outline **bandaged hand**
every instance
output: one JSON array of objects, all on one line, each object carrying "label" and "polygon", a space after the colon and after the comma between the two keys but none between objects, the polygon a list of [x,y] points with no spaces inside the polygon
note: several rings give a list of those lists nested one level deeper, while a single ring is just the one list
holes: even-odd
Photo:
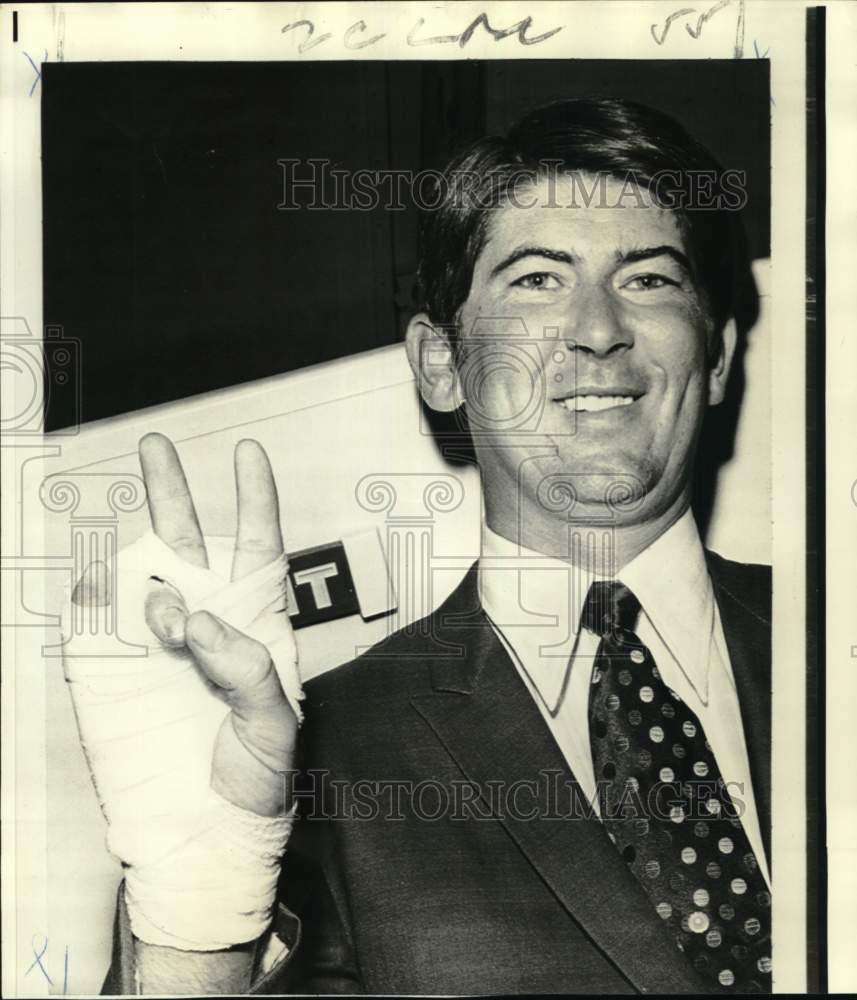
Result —
[{"label": "bandaged hand", "polygon": [[153,531],[118,555],[114,574],[102,563],[88,567],[70,599],[88,607],[114,604],[124,640],[148,646],[146,657],[66,657],[65,667],[84,748],[108,828],[108,848],[127,866],[125,896],[134,934],[144,942],[186,950],[217,950],[259,938],[271,921],[280,862],[292,821],[284,774],[292,770],[298,726],[300,689],[296,647],[285,605],[285,562],[275,486],[267,456],[255,441],[242,441],[234,452],[239,524],[234,546],[202,535],[181,465],[172,443],[160,434],[142,439],[140,453]]}]

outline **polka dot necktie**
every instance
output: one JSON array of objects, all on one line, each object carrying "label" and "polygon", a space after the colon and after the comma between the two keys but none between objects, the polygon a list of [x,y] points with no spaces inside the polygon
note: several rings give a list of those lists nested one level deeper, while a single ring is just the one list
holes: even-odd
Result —
[{"label": "polka dot necktie", "polygon": [[641,605],[633,593],[618,581],[593,582],[583,608],[582,625],[601,638],[594,662],[589,700],[590,740],[602,822],[612,842],[645,891],[672,937],[715,993],[771,992],[770,908],[772,898],[697,716],[663,681],[651,653],[634,632]]}]

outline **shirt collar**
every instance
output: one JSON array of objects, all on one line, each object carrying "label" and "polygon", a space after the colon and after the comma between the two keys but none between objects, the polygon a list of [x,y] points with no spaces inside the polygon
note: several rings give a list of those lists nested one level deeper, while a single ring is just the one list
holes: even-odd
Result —
[{"label": "shirt collar", "polygon": [[549,710],[555,712],[564,691],[570,658],[576,643],[583,603],[595,575],[566,561],[550,557],[519,545],[495,533],[483,523],[478,583],[482,607],[512,651]]},{"label": "shirt collar", "polygon": [[696,524],[689,508],[669,529],[621,570],[617,576],[637,597],[645,614],[701,700],[707,704],[709,651],[714,628],[714,603],[713,590]]},{"label": "shirt collar", "polygon": [[[478,582],[481,605],[512,650],[548,708],[555,712],[565,689],[569,662],[576,644],[582,609],[590,584],[600,577],[592,572],[526,548],[498,535],[483,523]],[[708,700],[708,649],[714,625],[713,593],[695,521],[689,509],[661,536],[621,570],[617,577],[635,592],[648,619],[703,702]]]}]

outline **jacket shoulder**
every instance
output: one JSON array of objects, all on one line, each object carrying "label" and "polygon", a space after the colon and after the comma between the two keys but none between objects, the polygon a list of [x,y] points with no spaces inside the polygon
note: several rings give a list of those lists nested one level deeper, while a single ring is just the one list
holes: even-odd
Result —
[{"label": "jacket shoulder", "polygon": [[439,659],[458,654],[449,652],[463,641],[467,645],[470,626],[479,622],[481,611],[476,588],[476,568],[475,564],[452,592],[430,615],[391,634],[357,657],[308,681],[304,686],[308,708],[324,703],[370,699],[381,703],[412,696],[432,688],[432,667]]},{"label": "jacket shoulder", "polygon": [[710,576],[716,589],[730,596],[755,616],[766,623],[770,623],[771,617],[772,585],[772,567],[766,564],[744,563],[728,559],[710,550],[705,551]]},{"label": "jacket shoulder", "polygon": [[388,698],[394,690],[412,692],[427,683],[426,656],[422,632],[430,632],[431,615],[420,623],[393,633],[351,660],[313,678],[303,686],[309,706],[330,701]]},{"label": "jacket shoulder", "polygon": [[361,767],[367,773],[414,751],[425,725],[412,707],[412,699],[434,691],[433,674],[435,665],[443,656],[442,621],[435,612],[424,619],[392,634],[356,658],[305,682],[304,719],[301,741],[303,767],[328,767],[342,774]]}]

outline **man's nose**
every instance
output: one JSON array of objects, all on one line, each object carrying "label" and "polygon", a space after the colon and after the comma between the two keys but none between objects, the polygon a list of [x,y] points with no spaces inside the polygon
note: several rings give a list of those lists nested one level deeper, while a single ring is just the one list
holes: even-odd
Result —
[{"label": "man's nose", "polygon": [[622,319],[620,308],[607,289],[596,286],[580,290],[571,307],[571,312],[564,330],[564,338],[569,348],[604,357],[633,346],[634,336]]}]

